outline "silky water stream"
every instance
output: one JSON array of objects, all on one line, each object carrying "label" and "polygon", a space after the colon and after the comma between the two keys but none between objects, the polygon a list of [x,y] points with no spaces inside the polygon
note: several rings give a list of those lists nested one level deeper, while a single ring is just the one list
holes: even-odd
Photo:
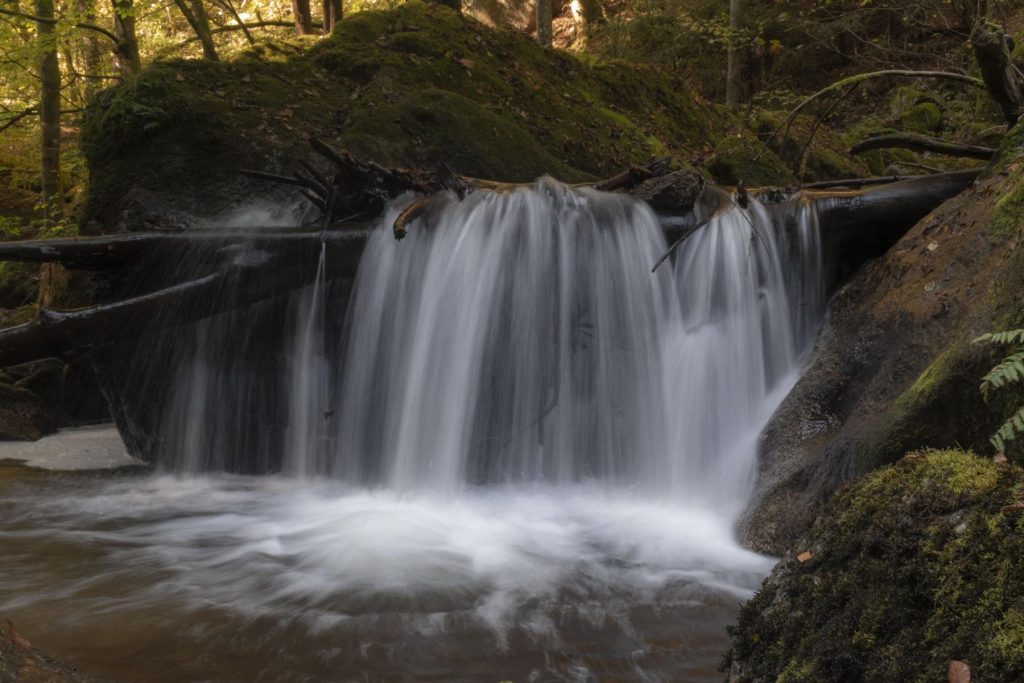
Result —
[{"label": "silky water stream", "polygon": [[[41,647],[95,675],[120,681],[716,681],[728,623],[773,563],[736,545],[732,528],[753,487],[757,435],[797,377],[801,356],[812,340],[824,310],[823,264],[813,212],[788,223],[759,204],[722,211],[652,274],[651,267],[667,248],[658,219],[647,207],[622,196],[572,189],[544,179],[532,187],[447,202],[397,244],[390,233],[391,211],[367,245],[346,311],[331,309],[322,256],[317,281],[290,301],[285,343],[271,359],[278,376],[271,388],[260,386],[231,353],[234,325],[200,324],[179,348],[177,380],[165,392],[161,463],[155,474],[56,473],[7,465],[0,468],[0,612]],[[282,454],[260,453],[260,441],[232,441],[232,429],[260,395],[284,392]],[[274,462],[280,473],[253,477],[228,473],[238,461]]]}]

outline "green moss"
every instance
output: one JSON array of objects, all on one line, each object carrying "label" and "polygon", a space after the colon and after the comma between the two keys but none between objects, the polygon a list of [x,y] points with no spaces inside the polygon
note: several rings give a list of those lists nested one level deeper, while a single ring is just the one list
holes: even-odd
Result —
[{"label": "green moss", "polygon": [[[581,61],[566,53],[543,49],[523,33],[489,29],[444,7],[413,1],[391,10],[361,12],[346,18],[330,36],[312,45],[262,45],[229,62],[176,61],[148,67],[134,82],[106,92],[86,114],[82,142],[94,177],[87,216],[102,220],[115,210],[127,186],[156,191],[170,183],[193,183],[197,193],[208,192],[213,178],[229,175],[239,166],[284,167],[309,153],[299,141],[312,134],[386,165],[433,165],[445,161],[458,172],[501,180],[527,180],[548,172],[570,181],[605,176],[665,154],[685,163],[716,137],[708,110],[662,70],[616,62]],[[196,179],[181,178],[185,167],[197,167]],[[150,160],[159,157],[165,166],[151,169]]]},{"label": "green moss", "polygon": [[1002,507],[1020,498],[1022,471],[962,452],[946,450],[915,453],[891,467],[876,471],[841,492],[823,508],[810,533],[799,541],[794,552],[811,551],[810,561],[784,560],[755,597],[743,607],[738,625],[731,632],[734,644],[726,660],[751,681],[896,681],[915,683],[943,680],[951,658],[968,662],[975,680],[998,682],[1024,678],[1022,615],[1024,611],[1024,563],[1018,561],[1024,551],[1024,515],[1000,512]]},{"label": "green moss", "polygon": [[714,156],[708,165],[708,169],[720,183],[732,185],[742,181],[748,186],[783,185],[796,182],[796,178],[776,155],[771,150],[767,150],[750,135],[736,135],[723,138],[715,147]]},{"label": "green moss", "polygon": [[1024,168],[1018,168],[1016,173],[1008,183],[996,201],[991,218],[990,229],[993,234],[1004,237],[1008,237],[1019,234],[1024,226]]},{"label": "green moss", "polygon": [[0,308],[14,309],[34,303],[38,296],[38,280],[39,266],[35,264],[8,262],[0,262]]},{"label": "green moss", "polygon": [[900,117],[905,128],[922,133],[935,132],[942,128],[943,122],[943,116],[942,111],[939,106],[932,102],[921,102],[908,110]]}]

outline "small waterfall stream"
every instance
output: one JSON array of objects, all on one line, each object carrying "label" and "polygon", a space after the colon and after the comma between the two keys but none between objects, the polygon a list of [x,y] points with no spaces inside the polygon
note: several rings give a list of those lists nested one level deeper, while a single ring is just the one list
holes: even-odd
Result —
[{"label": "small waterfall stream", "polygon": [[[276,304],[216,316],[170,342],[158,339],[124,382],[159,410],[162,471],[155,476],[48,481],[48,492],[13,486],[0,496],[0,534],[8,558],[0,582],[0,610],[27,632],[36,624],[57,640],[49,647],[95,675],[159,681],[597,680],[712,681],[737,602],[752,593],[773,562],[737,547],[731,530],[752,489],[758,433],[792,385],[824,312],[824,269],[814,211],[787,217],[759,204],[722,210],[652,274],[651,268],[667,247],[657,215],[628,197],[569,188],[545,178],[531,187],[441,202],[398,243],[391,236],[392,209],[368,243],[354,284],[330,282],[323,249],[313,284]],[[156,384],[157,369],[176,368],[174,382]],[[280,462],[278,477],[228,474],[273,469]],[[123,651],[147,653],[126,664]]]},{"label": "small waterfall stream", "polygon": [[[813,336],[824,307],[821,256],[812,212],[802,212],[794,236],[779,230],[764,206],[727,210],[684,243],[672,266],[649,272],[666,247],[659,221],[647,207],[627,197],[575,190],[547,180],[507,194],[482,193],[437,209],[429,227],[417,227],[399,244],[382,228],[367,247],[354,290],[344,339],[313,341],[317,313],[301,319],[292,356],[296,363],[289,401],[296,439],[290,439],[286,469],[401,491],[426,490],[451,495],[468,486],[532,482],[559,485],[588,481],[738,513],[749,490],[756,435],[793,379],[799,357]],[[335,344],[342,359],[334,376],[325,371],[317,343]],[[328,404],[326,381],[336,387],[337,405]],[[310,307],[323,297],[313,292]]]}]

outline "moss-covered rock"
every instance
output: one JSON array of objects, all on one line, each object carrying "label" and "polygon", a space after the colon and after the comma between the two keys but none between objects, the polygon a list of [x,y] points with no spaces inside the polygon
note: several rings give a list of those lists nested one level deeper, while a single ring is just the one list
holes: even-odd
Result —
[{"label": "moss-covered rock", "polygon": [[929,683],[944,680],[951,659],[968,663],[974,682],[991,683],[1024,680],[1024,538],[1024,513],[1002,509],[1019,501],[1024,493],[1022,470],[958,451],[932,451],[911,454],[895,465],[875,472],[840,493],[826,506],[808,534],[801,538],[751,601],[742,609],[738,625],[731,630],[733,646],[727,656],[730,683],[842,681],[846,683],[892,681]]},{"label": "moss-covered rock", "polygon": [[943,124],[943,112],[935,102],[921,102],[904,112],[901,117],[904,127],[910,130],[923,133],[935,132],[941,129]]},{"label": "moss-covered rock", "polygon": [[796,178],[774,152],[765,148],[750,135],[730,135],[720,140],[708,165],[709,170],[720,183],[734,185],[742,181],[748,186],[784,186],[795,182]]},{"label": "moss-covered rock", "polygon": [[189,216],[209,214],[247,195],[265,195],[268,188],[238,177],[237,167],[284,169],[310,154],[303,140],[311,134],[382,164],[396,166],[432,166],[444,162],[463,174],[508,181],[527,181],[548,172],[570,182],[602,177],[666,153],[685,165],[704,154],[705,145],[717,141],[710,110],[659,69],[616,63],[588,63],[560,51],[543,49],[523,33],[490,29],[447,8],[414,0],[393,10],[361,12],[345,19],[331,36],[302,51],[288,47],[260,46],[229,62],[181,61],[153,64],[130,83],[105,92],[86,114],[81,139],[93,176],[84,218],[92,230],[139,229],[156,222],[186,223]]}]

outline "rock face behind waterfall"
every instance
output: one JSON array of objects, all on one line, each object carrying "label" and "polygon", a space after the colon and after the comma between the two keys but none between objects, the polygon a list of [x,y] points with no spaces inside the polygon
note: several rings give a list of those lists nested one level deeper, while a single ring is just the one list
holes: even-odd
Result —
[{"label": "rock face behind waterfall", "polygon": [[997,359],[998,350],[976,347],[970,341],[984,332],[1024,325],[1024,253],[1021,248],[1024,201],[1024,128],[1019,125],[1008,137],[995,168],[972,188],[926,217],[884,256],[863,266],[835,297],[806,372],[762,434],[759,479],[754,501],[741,525],[741,534],[753,549],[781,555],[809,525],[822,502],[839,487],[917,448],[962,446],[989,453],[988,436],[1021,401],[1019,395],[999,396],[986,406],[978,389],[980,378]]}]

